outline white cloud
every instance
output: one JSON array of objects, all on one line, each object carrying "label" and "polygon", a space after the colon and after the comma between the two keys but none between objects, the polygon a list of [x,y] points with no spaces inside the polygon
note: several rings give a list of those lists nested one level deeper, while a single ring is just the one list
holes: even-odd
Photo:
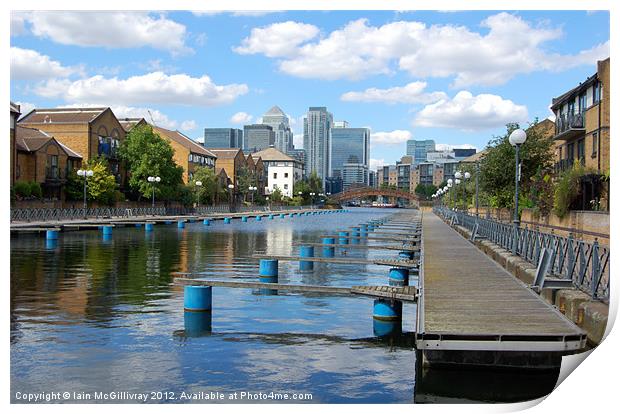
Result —
[{"label": "white cloud", "polygon": [[109,105],[164,104],[177,105],[214,106],[232,103],[237,97],[248,92],[248,86],[243,84],[215,85],[207,75],[196,78],[183,74],[167,75],[161,72],[154,72],[143,75],[133,76],[126,79],[106,78],[100,75],[74,81],[64,80],[51,80],[35,88],[35,93],[41,96],[49,98],[60,98],[69,102],[105,102]]},{"label": "white cloud", "polygon": [[435,102],[448,96],[443,92],[433,92],[429,93],[425,92],[427,82],[418,81],[413,82],[401,87],[394,87],[386,89],[369,88],[361,92],[348,92],[342,95],[340,99],[344,101],[375,102],[385,102],[390,104],[401,103],[420,103],[425,104]]},{"label": "white cloud", "polygon": [[168,51],[173,54],[183,54],[193,51],[185,45],[186,27],[161,15],[154,17],[147,12],[135,11],[34,11],[26,15],[33,34],[39,37],[48,38],[57,43],[88,47],[125,48],[145,47]]},{"label": "white cloud", "polygon": [[69,76],[75,73],[79,73],[83,70],[80,68],[63,66],[60,62],[53,60],[48,55],[43,55],[34,50],[10,47],[10,58],[11,80],[38,80]]},{"label": "white cloud", "polygon": [[253,117],[253,116],[244,112],[238,112],[231,116],[230,121],[231,123],[236,124],[248,124],[252,121]]},{"label": "white cloud", "polygon": [[10,14],[10,35],[15,36],[22,35],[27,33],[26,24],[28,13],[20,11],[12,11]]},{"label": "white cloud", "polygon": [[374,171],[386,164],[384,159],[376,159],[370,158],[369,167],[370,171]]},{"label": "white cloud", "polygon": [[422,127],[445,128],[452,128],[469,131],[500,127],[511,122],[525,122],[528,118],[528,112],[526,106],[516,104],[497,95],[487,94],[482,94],[474,96],[468,91],[461,91],[452,99],[444,99],[438,102],[426,106],[415,116],[414,125]]},{"label": "white cloud", "polygon": [[313,41],[319,29],[315,27],[304,37],[305,31],[299,29],[304,24],[296,22],[286,22],[287,26],[298,30],[279,30],[278,24],[254,29],[241,46],[233,49],[239,53],[261,53],[269,57],[278,58],[278,68],[284,73],[301,78],[338,79],[359,79],[373,75],[393,73],[397,67],[417,78],[438,77],[450,77],[454,79],[453,87],[472,85],[495,85],[505,83],[516,75],[536,71],[558,71],[584,64],[593,65],[595,61],[609,56],[609,41],[573,55],[550,54],[545,51],[547,42],[559,39],[563,34],[561,29],[533,23],[512,14],[502,12],[487,18],[481,22],[482,34],[465,26],[447,25],[429,25],[414,21],[399,21],[387,23],[381,26],[370,26],[367,19],[352,20],[343,27]]},{"label": "white cloud", "polygon": [[317,36],[320,30],[313,25],[289,21],[286,22],[277,23],[261,28],[253,28],[249,37],[243,38],[242,45],[232,49],[237,53],[242,54],[254,54],[261,53],[269,57],[273,57],[288,56],[296,53],[296,49],[301,44]]},{"label": "white cloud", "polygon": [[396,145],[405,143],[407,140],[412,139],[412,135],[410,131],[404,130],[395,130],[388,132],[375,132],[371,133],[370,138],[370,145],[376,145],[378,144],[383,145]]},{"label": "white cloud", "polygon": [[294,134],[293,136],[293,140],[294,146],[296,149],[302,149],[303,147],[303,134]]},{"label": "white cloud", "polygon": [[196,129],[197,125],[197,123],[193,120],[185,120],[187,121],[183,121],[180,126],[180,129],[184,131],[191,131]]},{"label": "white cloud", "polygon": [[255,11],[247,10],[229,11],[217,10],[205,10],[201,11],[192,11],[192,14],[199,17],[205,15],[210,16],[228,13],[236,17],[259,17],[274,13],[279,13],[282,11],[274,10],[257,10]]}]

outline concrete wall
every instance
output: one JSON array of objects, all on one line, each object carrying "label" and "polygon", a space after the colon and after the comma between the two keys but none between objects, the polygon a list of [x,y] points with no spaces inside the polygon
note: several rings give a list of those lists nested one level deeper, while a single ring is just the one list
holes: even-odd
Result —
[{"label": "concrete wall", "polygon": [[610,220],[608,212],[586,211],[570,211],[565,217],[560,218],[553,214],[543,217],[535,217],[530,209],[523,209],[521,217],[521,221],[524,226],[534,227],[538,226],[538,231],[556,234],[568,237],[572,231],[574,237],[582,239],[589,242],[593,242],[596,238],[602,244],[609,245],[609,238]]}]

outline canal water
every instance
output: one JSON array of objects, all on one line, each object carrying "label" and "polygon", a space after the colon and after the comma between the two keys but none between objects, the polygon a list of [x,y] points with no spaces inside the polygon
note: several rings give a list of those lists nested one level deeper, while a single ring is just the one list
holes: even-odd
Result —
[{"label": "canal water", "polygon": [[[250,393],[311,394],[313,403],[413,403],[415,354],[411,334],[415,327],[415,305],[404,304],[402,328],[404,335],[378,339],[373,329],[372,298],[267,292],[247,289],[213,288],[213,309],[210,319],[188,320],[183,311],[183,288],[173,283],[178,272],[201,273],[207,277],[243,281],[257,281],[258,261],[252,254],[297,255],[299,241],[318,242],[323,235],[393,213],[398,210],[356,209],[349,213],[255,221],[212,222],[211,226],[189,222],[183,230],[175,225],[155,225],[153,233],[145,234],[144,228],[115,228],[111,237],[105,239],[98,230],[62,233],[57,244],[49,244],[40,236],[20,236],[11,240],[11,400],[18,403],[17,393],[71,392],[69,399],[60,402],[79,402],[79,395],[99,393],[155,393],[150,402],[177,401],[181,393],[198,393],[206,403],[213,393]],[[386,266],[315,264],[314,272],[300,273],[297,262],[280,262],[280,282],[339,286],[387,284]],[[396,256],[396,252],[349,249],[347,257]],[[275,402],[271,400],[250,400],[246,399],[226,402]],[[106,402],[134,402],[123,398]]]}]

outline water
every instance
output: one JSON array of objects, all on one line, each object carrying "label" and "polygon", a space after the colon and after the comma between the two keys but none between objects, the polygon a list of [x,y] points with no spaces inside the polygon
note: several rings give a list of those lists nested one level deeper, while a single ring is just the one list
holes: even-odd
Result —
[{"label": "water", "polygon": [[[393,339],[379,339],[373,334],[372,299],[279,292],[276,296],[249,289],[214,288],[212,319],[186,320],[183,309],[183,289],[173,283],[177,272],[204,272],[205,276],[256,282],[259,262],[251,254],[297,255],[299,241],[320,242],[319,236],[395,212],[390,210],[358,209],[350,213],[268,220],[265,216],[261,222],[235,220],[227,225],[218,220],[207,227],[200,222],[188,223],[183,231],[173,225],[156,225],[152,234],[145,234],[144,228],[115,228],[111,237],[105,241],[98,230],[62,233],[57,245],[47,245],[43,237],[21,236],[11,240],[11,391],[13,402],[19,402],[15,393],[70,392],[70,398],[61,402],[77,402],[78,393],[113,392],[145,393],[158,392],[150,402],[177,401],[182,392],[233,393],[311,393],[313,403],[413,403],[415,355],[409,334],[415,328],[415,305],[403,305],[403,336]],[[316,263],[314,273],[299,273],[297,262],[280,262],[280,282],[340,286],[386,284],[388,268],[374,265],[340,265]],[[396,255],[396,252],[350,249],[346,257]],[[134,402],[130,399],[107,402]]]}]

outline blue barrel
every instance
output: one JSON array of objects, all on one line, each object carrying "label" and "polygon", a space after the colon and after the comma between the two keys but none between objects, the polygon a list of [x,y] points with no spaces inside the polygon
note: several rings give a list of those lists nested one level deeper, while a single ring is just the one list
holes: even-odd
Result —
[{"label": "blue barrel", "polygon": [[368,225],[368,232],[371,232],[375,230],[375,225],[371,223],[371,224]]},{"label": "blue barrel", "polygon": [[102,240],[104,243],[108,243],[112,241],[112,234],[103,234],[102,236]]},{"label": "blue barrel", "polygon": [[412,260],[413,258],[413,252],[409,251],[400,251],[399,254],[399,258],[405,260]]},{"label": "blue barrel", "polygon": [[391,268],[389,271],[388,276],[389,286],[407,286],[409,283],[409,269],[401,268]]},{"label": "blue barrel", "polygon": [[231,219],[230,217],[226,217],[225,219],[224,217],[224,224],[229,224],[231,223]]},{"label": "blue barrel", "polygon": [[166,219],[165,224],[168,225],[172,224],[172,221],[171,220],[167,220]]},{"label": "blue barrel", "polygon": [[57,248],[58,244],[58,239],[46,239],[45,245],[47,250],[53,250]]},{"label": "blue barrel", "polygon": [[102,230],[103,230],[103,235],[111,235],[112,233],[113,226],[105,225]]},{"label": "blue barrel", "polygon": [[332,245],[335,244],[335,238],[329,237],[322,239],[322,243],[326,245],[331,245],[329,246],[324,246],[322,252],[322,256],[325,257],[334,257],[335,255],[335,247]]},{"label": "blue barrel", "polygon": [[401,301],[385,299],[375,299],[373,305],[373,319],[388,321],[393,321],[402,320],[402,303]]},{"label": "blue barrel", "polygon": [[281,218],[285,218],[285,214],[282,213],[278,216]]},{"label": "blue barrel", "polygon": [[211,311],[212,307],[212,286],[184,286],[184,307],[185,311],[196,312],[202,312]]},{"label": "blue barrel", "polygon": [[339,237],[339,244],[344,245],[349,244],[349,238],[348,240],[349,232],[346,231],[342,231],[338,233]]},{"label": "blue barrel", "polygon": [[200,312],[184,311],[184,329],[185,337],[188,337],[192,338],[206,336],[211,334],[212,330],[212,312]]},{"label": "blue barrel", "polygon": [[390,321],[378,320],[373,318],[373,332],[375,336],[380,337],[384,337],[397,336],[402,333],[402,321]]},{"label": "blue barrel", "polygon": [[360,225],[360,235],[361,237],[365,237],[367,235],[368,231],[368,225],[365,223],[361,224]]},{"label": "blue barrel", "polygon": [[184,229],[185,227],[185,221],[181,220],[180,219],[177,223],[177,227],[180,229]]},{"label": "blue barrel", "polygon": [[295,215],[292,213],[291,213],[287,216],[292,217]]},{"label": "blue barrel", "polygon": [[203,225],[208,226],[210,226],[210,219],[207,218],[203,220]]},{"label": "blue barrel", "polygon": [[46,239],[49,240],[57,240],[59,231],[57,230],[47,230],[46,233]]},{"label": "blue barrel", "polygon": [[273,214],[269,214],[268,218],[270,219],[268,220],[273,220],[274,219],[274,215]]},{"label": "blue barrel", "polygon": [[261,221],[262,219],[263,218],[259,215],[257,215],[255,219],[257,221]]},{"label": "blue barrel", "polygon": [[351,235],[356,237],[360,237],[361,232],[361,228],[359,227],[353,227],[352,230]]},{"label": "blue barrel", "polygon": [[276,278],[277,280],[278,274],[278,260],[270,259],[261,259],[259,263],[259,276],[262,278]]},{"label": "blue barrel", "polygon": [[[314,246],[301,246],[300,249],[300,257],[303,258],[310,257],[314,257]],[[300,271],[309,271],[313,270],[314,262],[310,261],[305,261],[301,260],[300,259],[299,266]]]},{"label": "blue barrel", "polygon": [[138,228],[142,227],[142,223],[135,223],[135,227]]},{"label": "blue barrel", "polygon": [[145,232],[152,232],[153,230],[153,223],[145,223]]},{"label": "blue barrel", "polygon": [[246,222],[248,221],[248,217],[247,216],[243,216],[242,218],[242,222]]}]

